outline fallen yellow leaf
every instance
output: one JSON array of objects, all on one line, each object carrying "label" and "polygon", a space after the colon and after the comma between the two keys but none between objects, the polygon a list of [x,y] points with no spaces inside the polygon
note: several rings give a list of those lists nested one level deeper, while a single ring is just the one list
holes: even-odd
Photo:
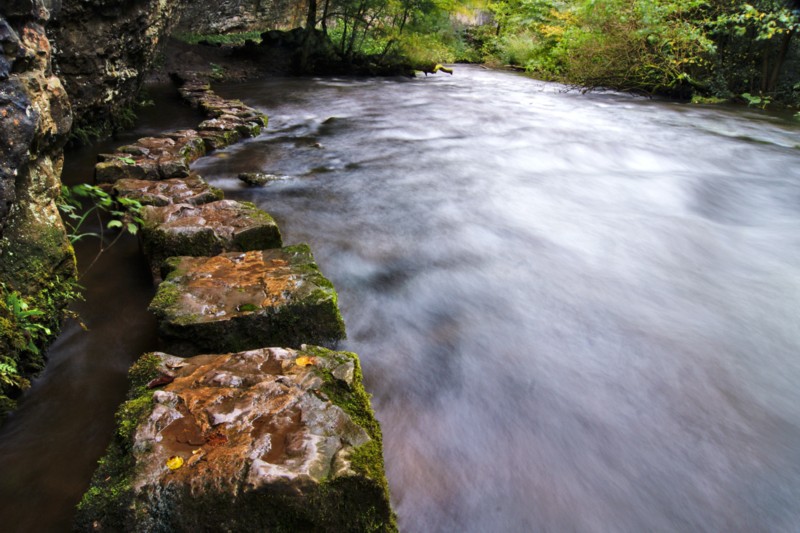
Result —
[{"label": "fallen yellow leaf", "polygon": [[166,464],[170,470],[176,470],[180,468],[184,465],[184,459],[179,456],[171,456],[166,462]]},{"label": "fallen yellow leaf", "polygon": [[301,367],[305,367],[310,365],[314,365],[316,363],[315,358],[306,356],[299,356],[295,361],[296,364]]}]

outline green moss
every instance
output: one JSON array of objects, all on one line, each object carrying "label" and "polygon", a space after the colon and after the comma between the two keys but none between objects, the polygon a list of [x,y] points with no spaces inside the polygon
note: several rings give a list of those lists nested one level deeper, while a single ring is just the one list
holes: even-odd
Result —
[{"label": "green moss", "polygon": [[130,368],[129,375],[131,385],[127,401],[122,404],[116,414],[117,430],[103,457],[99,461],[89,489],[83,496],[77,507],[74,529],[78,531],[95,531],[94,522],[102,523],[106,531],[123,531],[132,529],[127,512],[133,501],[133,488],[131,484],[135,466],[135,460],[131,451],[135,430],[152,409],[153,401],[153,393],[146,388],[146,384],[159,375],[161,359],[154,354],[145,354]]},{"label": "green moss", "polygon": [[138,396],[146,391],[146,385],[160,374],[160,369],[162,362],[160,357],[152,353],[148,353],[143,356],[134,363],[128,372],[129,380],[134,391],[132,396]]},{"label": "green moss", "polygon": [[206,148],[205,144],[201,138],[194,138],[185,145],[179,152],[181,156],[187,164],[192,162],[206,154]]},{"label": "green moss", "polygon": [[314,356],[335,359],[337,364],[354,363],[354,373],[352,386],[334,377],[329,370],[319,369],[324,381],[323,391],[333,403],[341,408],[360,426],[370,435],[371,441],[355,450],[351,458],[354,470],[363,475],[382,482],[388,492],[388,486],[385,479],[382,449],[382,432],[370,404],[370,396],[363,386],[363,374],[358,356],[351,352],[334,352],[325,348],[314,346],[306,346],[305,352]]},{"label": "green moss", "polygon": [[710,105],[726,103],[730,102],[730,99],[716,96],[705,96],[698,94],[694,94],[691,99],[691,103],[696,104],[705,104]]},{"label": "green moss", "polygon": [[257,137],[261,132],[261,125],[254,123],[244,123],[236,126],[236,131],[240,134],[245,137]]},{"label": "green moss", "polygon": [[197,44],[203,41],[213,44],[236,45],[243,45],[248,39],[257,43],[261,43],[261,31],[255,30],[250,32],[219,34],[201,34],[188,32],[175,35],[176,38],[189,44]]},{"label": "green moss", "polygon": [[172,233],[162,230],[159,225],[145,221],[140,233],[143,253],[147,256],[153,269],[157,271],[167,258],[177,256],[212,256],[224,252],[224,247],[215,234],[212,228],[205,228],[201,231],[186,233]]},{"label": "green moss", "polygon": [[181,293],[180,289],[173,283],[167,279],[160,284],[154,297],[149,306],[148,310],[153,313],[159,318],[166,318],[172,309],[179,300]]},{"label": "green moss", "polygon": [[[370,441],[354,450],[350,457],[351,465],[355,472],[376,482],[385,495],[388,503],[389,487],[386,479],[383,453],[382,432],[370,403],[370,396],[363,386],[363,374],[358,356],[351,352],[335,352],[321,347],[307,346],[304,351],[310,355],[334,360],[336,366],[352,362],[354,370],[352,386],[334,377],[329,369],[316,367],[324,382],[322,390],[333,403],[345,411],[355,423],[364,429],[370,437]],[[377,513],[375,524],[378,530],[396,530],[395,516],[392,512],[388,522],[384,513]]]}]

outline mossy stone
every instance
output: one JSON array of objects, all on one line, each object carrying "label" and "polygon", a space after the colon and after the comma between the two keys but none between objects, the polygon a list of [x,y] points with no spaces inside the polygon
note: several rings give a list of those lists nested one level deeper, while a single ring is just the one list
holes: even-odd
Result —
[{"label": "mossy stone", "polygon": [[307,245],[298,245],[281,249],[247,252],[242,254],[228,253],[209,258],[180,257],[171,259],[166,265],[172,270],[160,286],[149,309],[158,317],[161,336],[172,350],[183,355],[198,353],[204,350],[224,352],[247,350],[265,346],[296,346],[307,343],[331,346],[345,337],[345,326],[339,311],[337,294],[332,284],[320,272]]},{"label": "mossy stone", "polygon": [[150,261],[154,274],[158,273],[161,265],[166,258],[174,256],[211,256],[230,251],[244,251],[276,248],[282,245],[280,230],[272,217],[252,204],[225,200],[200,205],[176,204],[157,207],[149,206],[142,211],[143,224],[141,234],[142,249]]},{"label": "mossy stone", "polygon": [[[165,354],[148,354],[131,370],[132,386],[129,398],[117,414],[117,432],[78,508],[76,531],[157,531],[397,532],[397,524],[390,506],[381,450],[381,433],[362,383],[357,355],[306,346],[299,350],[273,348],[241,353],[202,356],[178,361],[174,382],[164,388],[157,400],[144,384],[165,370],[165,362],[177,360]],[[264,430],[277,443],[286,430],[294,438],[320,444],[262,454]],[[333,455],[336,467],[316,479],[305,474],[310,457]],[[169,431],[176,412],[181,414],[178,424],[201,431],[195,438]],[[163,464],[174,453],[187,459],[186,465],[171,473]],[[233,397],[249,407],[230,418],[226,406]],[[354,369],[351,379],[341,380],[332,375],[343,365]],[[303,414],[294,422],[287,420],[285,410],[300,407]],[[199,439],[191,451],[181,443],[184,438]],[[223,415],[224,421],[208,426],[205,418]],[[218,383],[214,375],[232,378],[231,385]],[[276,478],[268,464],[284,473]],[[271,396],[258,392],[275,388]],[[192,461],[194,454],[208,462]],[[319,439],[329,442],[327,451]]]}]

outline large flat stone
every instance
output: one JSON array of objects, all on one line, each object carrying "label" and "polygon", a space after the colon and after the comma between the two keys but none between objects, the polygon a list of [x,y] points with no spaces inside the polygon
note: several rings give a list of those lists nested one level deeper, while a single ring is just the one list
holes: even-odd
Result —
[{"label": "large flat stone", "polygon": [[224,252],[258,250],[281,247],[282,243],[279,228],[270,215],[252,204],[227,200],[222,200],[201,205],[175,204],[163,206],[145,206],[141,215],[143,222],[141,233],[142,249],[156,272],[165,258],[175,256],[211,256]]},{"label": "large flat stone", "polygon": [[77,525],[80,529],[147,532],[154,531],[396,531],[396,527],[390,507],[382,459],[381,432],[363,388],[357,355],[304,346],[301,350],[270,348],[219,355],[205,355],[184,359],[162,354],[147,354],[131,370],[134,385],[127,401],[117,412],[118,432],[79,507]]},{"label": "large flat stone", "polygon": [[223,254],[213,257],[179,257],[169,259],[166,264],[171,271],[160,286],[149,309],[158,317],[161,337],[170,349],[180,354],[193,354],[208,350],[224,352],[251,349],[266,346],[298,346],[306,342],[330,346],[345,336],[345,327],[337,306],[337,295],[333,286],[320,272],[307,245],[298,245],[280,249]]},{"label": "large flat stone", "polygon": [[170,179],[159,181],[126,179],[120,180],[114,184],[113,189],[115,195],[139,201],[142,205],[163,206],[179,203],[189,204],[195,206],[223,199],[222,191],[209,185],[204,179],[195,173],[185,178]]},{"label": "large flat stone", "polygon": [[187,177],[190,173],[189,166],[192,162],[206,153],[206,142],[195,130],[181,130],[158,137],[147,137],[139,139],[136,143],[118,148],[115,154],[100,155],[101,161],[95,166],[95,180],[99,183],[114,183],[122,179],[140,179],[157,180]]}]

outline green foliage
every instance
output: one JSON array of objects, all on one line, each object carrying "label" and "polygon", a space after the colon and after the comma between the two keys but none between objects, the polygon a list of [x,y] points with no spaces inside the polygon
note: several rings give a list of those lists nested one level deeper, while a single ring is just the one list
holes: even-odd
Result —
[{"label": "green foliage", "polygon": [[[136,236],[142,221],[140,214],[143,207],[139,201],[123,197],[114,198],[98,186],[86,184],[79,184],[71,187],[62,186],[62,194],[58,206],[69,232],[70,243],[74,244],[85,237],[95,237],[102,238],[102,234],[94,232],[81,232],[82,227],[91,215],[99,215],[103,213],[110,216],[111,220],[105,223],[106,229],[118,229]],[[119,156],[120,160],[127,164],[135,164],[134,159]],[[89,201],[90,206],[84,210],[83,200]]]},{"label": "green foliage", "polygon": [[225,67],[215,63],[210,63],[211,73],[211,78],[215,80],[220,81],[224,80],[225,76],[225,71],[226,71]]},{"label": "green foliage", "polygon": [[16,361],[10,357],[6,356],[0,356],[0,385],[2,386],[20,389],[25,389],[29,384],[26,379],[19,374]]},{"label": "green foliage", "polygon": [[800,51],[792,38],[800,28],[798,13],[779,0],[757,0],[749,2],[734,0],[492,0],[488,6],[493,14],[496,36],[482,45],[489,60],[522,67],[540,77],[591,87],[603,86],[619,89],[724,99],[737,95],[752,105],[762,106],[774,101],[797,102],[800,92],[793,89],[800,78],[797,69],[786,68],[790,62],[800,60]]},{"label": "green foliage", "polygon": [[208,43],[214,45],[243,45],[248,39],[257,43],[261,42],[261,31],[255,30],[247,32],[212,35],[192,33],[182,33],[175,35],[176,38],[189,44],[198,44],[202,42]]},{"label": "green foliage", "polygon": [[44,366],[43,350],[54,337],[63,319],[72,315],[65,307],[68,302],[81,298],[79,287],[74,279],[63,280],[57,275],[37,293],[28,297],[0,282],[0,420],[15,407],[15,399],[30,386],[29,378],[39,372]]},{"label": "green foliage", "polygon": [[767,107],[771,101],[771,99],[769,96],[757,95],[752,95],[748,93],[744,93],[739,95],[747,102],[748,106],[757,107],[763,109]]},{"label": "green foliage", "polygon": [[13,319],[17,325],[26,335],[28,342],[26,349],[35,354],[39,354],[40,352],[36,341],[41,337],[49,337],[52,333],[51,329],[37,320],[46,315],[43,310],[36,308],[32,308],[30,304],[16,291],[5,292],[6,307],[10,312]]}]

